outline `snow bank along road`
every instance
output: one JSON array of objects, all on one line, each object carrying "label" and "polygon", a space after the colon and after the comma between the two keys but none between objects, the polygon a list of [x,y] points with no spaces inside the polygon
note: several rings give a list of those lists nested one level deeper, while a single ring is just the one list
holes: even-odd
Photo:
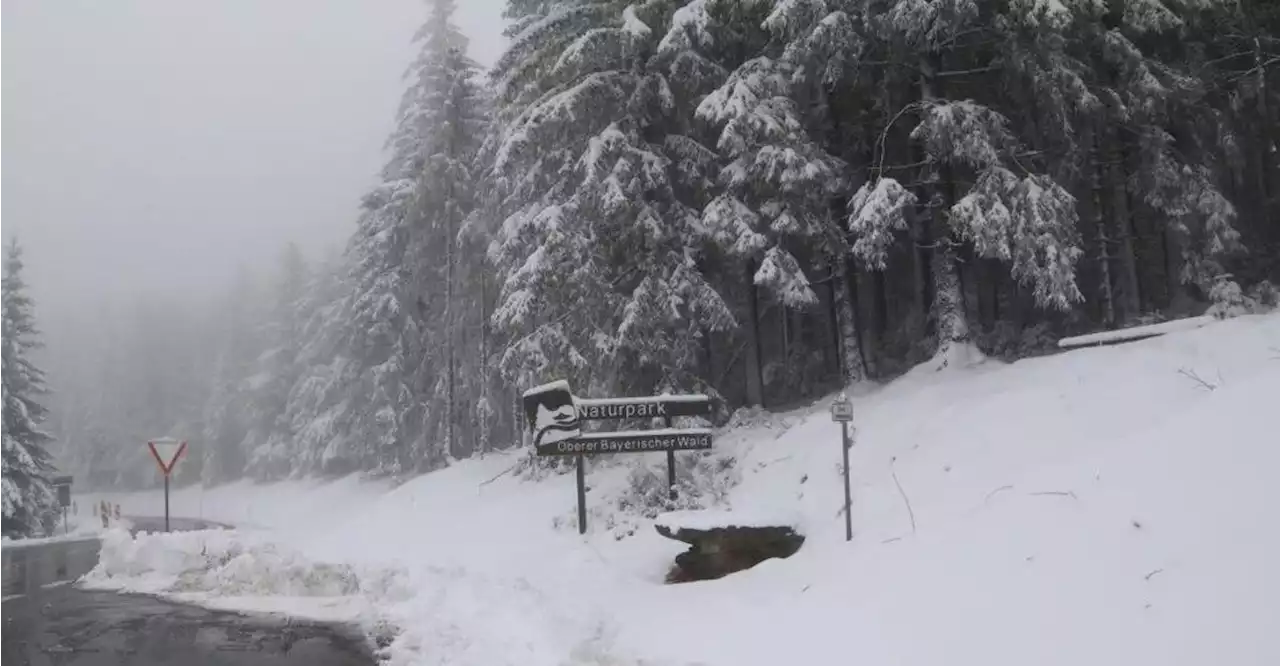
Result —
[{"label": "snow bank along road", "polygon": [[[57,664],[80,666],[139,664],[318,665],[361,665],[374,663],[372,655],[358,634],[331,625],[265,616],[251,616],[162,601],[151,597],[82,590],[66,585],[95,567],[101,546],[98,538],[72,538],[28,544],[7,544],[4,549],[3,663],[15,666]],[[136,529],[148,528],[154,519],[133,520]],[[183,527],[208,527],[198,521],[182,521]]]}]

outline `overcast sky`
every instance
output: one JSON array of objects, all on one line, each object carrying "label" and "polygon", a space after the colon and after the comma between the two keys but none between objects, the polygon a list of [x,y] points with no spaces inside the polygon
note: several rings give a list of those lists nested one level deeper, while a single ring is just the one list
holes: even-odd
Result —
[{"label": "overcast sky", "polygon": [[[269,267],[285,242],[295,239],[312,253],[341,245],[353,227],[357,201],[380,167],[383,147],[403,85],[400,77],[413,51],[409,40],[426,13],[421,0],[4,0],[2,7],[2,218],[5,239],[16,234],[26,249],[27,275],[43,310],[62,310],[121,291],[183,293],[227,284],[237,265]],[[490,65],[502,50],[502,0],[460,0],[456,21],[471,40],[472,56]]]}]

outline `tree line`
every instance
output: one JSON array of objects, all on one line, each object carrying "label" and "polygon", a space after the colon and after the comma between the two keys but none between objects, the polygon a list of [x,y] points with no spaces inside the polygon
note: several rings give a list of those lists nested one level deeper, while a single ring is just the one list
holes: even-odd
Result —
[{"label": "tree line", "polygon": [[1274,304],[1280,252],[1280,6],[1261,0],[563,0],[508,0],[507,52],[485,73],[466,56],[467,42],[452,22],[453,0],[431,0],[378,183],[366,196],[345,252],[310,266],[297,251],[287,252],[269,285],[242,280],[216,309],[165,320],[191,330],[181,349],[148,344],[127,333],[66,373],[70,389],[57,402],[64,458],[124,483],[123,456],[141,455],[141,441],[162,431],[192,439],[194,456],[181,473],[211,481],[357,472],[398,477],[520,442],[519,390],[552,378],[567,378],[581,396],[700,391],[716,397],[722,418],[737,406],[791,406],[851,382],[888,378],[922,362],[942,368],[986,356],[1014,358],[1047,351],[1059,336],[1194,314],[1238,314]]}]

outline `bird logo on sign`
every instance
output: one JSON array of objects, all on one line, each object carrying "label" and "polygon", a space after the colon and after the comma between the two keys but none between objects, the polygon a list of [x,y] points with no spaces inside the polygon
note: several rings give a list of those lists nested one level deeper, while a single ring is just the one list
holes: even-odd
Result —
[{"label": "bird logo on sign", "polygon": [[567,382],[559,381],[526,392],[522,398],[527,422],[533,435],[533,443],[535,447],[576,438],[581,434],[579,419],[575,403]]}]

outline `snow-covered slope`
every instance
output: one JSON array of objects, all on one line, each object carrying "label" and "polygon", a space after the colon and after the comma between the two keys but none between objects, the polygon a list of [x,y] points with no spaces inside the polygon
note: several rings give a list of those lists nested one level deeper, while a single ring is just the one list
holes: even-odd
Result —
[{"label": "snow-covered slope", "polygon": [[[936,372],[920,369],[891,384],[855,395],[857,443],[852,452],[855,539],[844,542],[838,430],[822,405],[719,433],[715,456],[734,460],[725,507],[741,512],[798,515],[808,539],[799,554],[717,581],[667,586],[660,581],[680,545],[657,536],[647,519],[618,515],[613,507],[629,485],[624,464],[595,469],[589,479],[593,530],[584,538],[568,523],[575,505],[572,474],[530,481],[509,473],[515,453],[468,461],[394,488],[351,481],[187,489],[174,496],[174,512],[250,526],[248,551],[288,547],[290,555],[263,561],[336,563],[361,580],[341,589],[358,620],[390,623],[399,633],[388,654],[401,664],[847,664],[992,665],[1280,664],[1280,367],[1280,315],[1241,318],[1126,345],[1087,349],[1005,365],[994,363]],[[167,590],[198,591],[224,605],[262,605],[244,590],[276,594],[271,585],[221,587],[228,558],[183,558]],[[99,585],[126,586],[145,579],[148,557],[107,557],[92,579]],[[114,539],[108,551],[196,550],[191,537],[161,537],[151,547]],[[122,497],[126,513],[155,513],[161,503],[156,493]]]}]

